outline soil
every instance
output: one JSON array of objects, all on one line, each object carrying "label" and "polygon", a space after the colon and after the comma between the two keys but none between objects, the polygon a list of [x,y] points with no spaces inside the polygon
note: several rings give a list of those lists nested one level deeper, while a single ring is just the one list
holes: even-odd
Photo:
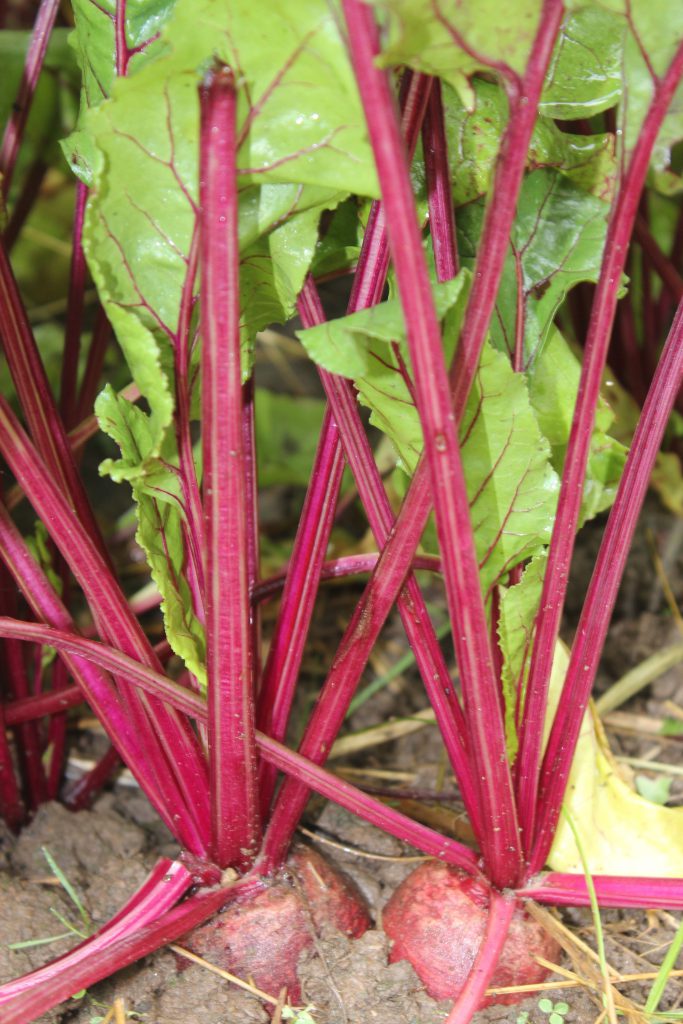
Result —
[{"label": "soil", "polygon": [[[33,947],[10,951],[9,944],[66,932],[55,911],[75,927],[83,927],[75,906],[53,876],[42,851],[45,846],[82,900],[96,928],[114,914],[141,882],[158,856],[174,856],[178,849],[141,794],[122,778],[90,810],[73,814],[57,804],[45,805],[18,838],[0,829],[0,983],[35,968],[80,941],[76,935]],[[355,941],[338,934],[323,934],[299,963],[303,1002],[311,1006],[314,1024],[438,1024],[446,1018],[451,1004],[430,999],[408,963],[388,964],[389,943],[381,929],[381,911],[393,891],[420,860],[417,852],[330,804],[312,800],[302,836],[352,877],[370,905],[376,927]],[[179,973],[175,954],[162,950],[39,1019],[50,1024],[93,1024],[105,1017],[115,998],[123,998],[130,1019],[150,1024],[263,1024],[271,1020],[261,1001],[194,963]],[[436,728],[429,727],[334,764],[354,773],[353,781],[372,791],[390,792],[398,806],[415,810],[430,793],[429,810],[457,834],[462,825],[457,790],[446,770]],[[681,638],[653,572],[645,531],[641,528],[624,584],[596,686],[599,692],[654,650]],[[625,974],[657,969],[679,923],[673,914],[607,911],[602,917],[608,963]],[[549,1024],[549,1015],[542,997],[569,1004],[559,1017],[569,1024],[593,1024],[602,1014],[600,999],[580,987],[537,992],[518,1006],[494,1006],[476,1015],[476,1024]],[[352,732],[384,721],[390,714],[408,716],[427,705],[418,680],[408,672],[363,706],[349,721]],[[675,596],[683,600],[683,528],[652,503],[643,520],[654,533]],[[349,612],[348,598],[338,586],[327,589],[308,666],[310,678],[319,683],[325,657]],[[636,730],[608,732],[616,754],[683,765],[683,739],[643,735]],[[671,713],[671,701],[683,708],[683,664],[666,673],[628,705],[628,712],[662,718]],[[600,528],[591,524],[584,532],[568,606],[567,637],[575,627],[581,595],[597,549]],[[575,937],[595,947],[595,935],[589,911],[569,909],[553,916],[568,926]],[[398,621],[388,626],[373,674],[378,674],[405,649]],[[672,1012],[683,1003],[683,985],[673,978],[660,1008]],[[77,738],[80,756],[94,756],[101,738],[81,732]],[[646,1001],[649,984],[622,987],[637,1004]],[[669,805],[683,804],[683,776],[673,780]],[[584,976],[579,953],[564,959],[563,966]]]}]

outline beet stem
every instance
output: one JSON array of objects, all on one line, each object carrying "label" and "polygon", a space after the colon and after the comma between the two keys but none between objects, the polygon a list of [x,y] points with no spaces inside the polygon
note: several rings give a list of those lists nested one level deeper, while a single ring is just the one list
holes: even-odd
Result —
[{"label": "beet stem", "polygon": [[578,625],[560,700],[542,764],[539,791],[538,828],[530,864],[531,873],[541,869],[550,850],[584,714],[596,673],[621,579],[656,457],[683,378],[683,305],[682,301],[668,337],[640,418],[604,534]]},{"label": "beet stem", "polygon": [[420,415],[448,601],[470,739],[470,750],[484,825],[481,835],[482,848],[493,883],[503,886],[515,883],[521,872],[521,852],[504,731],[481,592],[466,490],[440,335],[416,215],[407,164],[394,111],[388,79],[373,63],[380,48],[372,12],[357,0],[343,0],[350,52],[364,108],[381,186],[390,245],[405,321],[418,411]]},{"label": "beet stem", "polygon": [[[519,742],[517,783],[518,802],[525,852],[529,855],[533,844],[538,848],[531,871],[538,870],[537,854],[548,851],[550,835],[545,831],[551,819],[557,820],[559,806],[538,808],[537,804],[542,740],[552,662],[567,586],[598,399],[621,278],[640,195],[644,185],[653,146],[670,101],[683,72],[683,48],[681,44],[666,74],[658,84],[610,215],[601,270],[590,318],[575,409],[565,458],[560,491],[535,629]],[[563,696],[558,719],[571,719],[571,735],[578,734],[584,706],[579,704],[568,713]],[[568,769],[567,761],[552,787],[555,794],[563,791]],[[539,847],[535,821],[538,813],[542,814],[544,837]],[[587,664],[596,666],[602,645],[602,640],[590,653]],[[573,743],[567,735],[564,749],[573,753]],[[617,552],[625,548],[623,536],[617,545]],[[620,483],[620,492],[625,485],[625,476]]]},{"label": "beet stem", "polygon": [[0,145],[0,192],[5,201],[9,194],[17,159],[38,81],[43,65],[47,47],[59,6],[59,0],[41,0],[34,26],[26,58],[18,93]]},{"label": "beet stem", "polygon": [[224,65],[209,72],[200,90],[200,246],[202,349],[202,408],[203,494],[206,537],[206,622],[209,717],[209,786],[211,805],[211,846],[213,859],[222,867],[233,866],[248,870],[259,848],[261,835],[257,760],[254,733],[254,685],[249,583],[249,541],[247,459],[244,445],[240,331],[238,209],[236,174],[236,93],[233,72]]},{"label": "beet stem", "polygon": [[461,993],[458,997],[447,1019],[445,1024],[469,1024],[475,1012],[485,1000],[485,993],[490,984],[507,938],[516,906],[514,895],[504,894],[492,889],[490,893],[490,899],[485,933],[474,963]]}]

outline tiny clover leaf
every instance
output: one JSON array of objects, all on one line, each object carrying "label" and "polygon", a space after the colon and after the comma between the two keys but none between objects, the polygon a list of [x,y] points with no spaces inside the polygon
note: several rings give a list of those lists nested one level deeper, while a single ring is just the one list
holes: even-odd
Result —
[{"label": "tiny clover leaf", "polygon": [[565,1002],[560,1002],[554,1003],[551,999],[543,997],[538,1003],[538,1008],[544,1013],[548,1015],[548,1024],[564,1024],[564,1017],[569,1011],[569,1005]]}]

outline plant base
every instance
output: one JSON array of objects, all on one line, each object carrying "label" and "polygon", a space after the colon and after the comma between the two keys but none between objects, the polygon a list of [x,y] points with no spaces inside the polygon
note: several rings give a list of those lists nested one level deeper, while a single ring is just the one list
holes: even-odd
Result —
[{"label": "plant base", "polygon": [[[484,936],[488,914],[489,896],[486,886],[460,870],[437,861],[430,861],[417,868],[398,888],[383,911],[383,927],[393,944],[390,962],[406,959],[411,963],[430,996],[436,999],[457,999],[469,974]],[[550,973],[535,962],[536,954],[555,962],[559,951],[557,943],[520,907],[515,913],[502,954],[489,987],[501,987],[541,982]],[[524,994],[496,996],[483,1002],[480,1007],[495,1004],[511,1004],[526,998]]]},{"label": "plant base", "polygon": [[291,853],[285,869],[266,890],[247,900],[229,905],[224,911],[183,938],[183,945],[218,966],[245,980],[251,979],[258,988],[276,997],[284,986],[295,1003],[300,997],[297,967],[301,953],[313,944],[314,937],[328,927],[333,927],[351,937],[360,937],[371,925],[366,903],[351,881],[340,873],[322,856],[308,847],[298,846]]}]

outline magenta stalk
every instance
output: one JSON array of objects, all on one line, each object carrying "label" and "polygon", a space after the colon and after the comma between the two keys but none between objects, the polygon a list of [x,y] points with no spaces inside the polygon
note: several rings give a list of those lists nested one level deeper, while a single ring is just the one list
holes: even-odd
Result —
[{"label": "magenta stalk", "polygon": [[453,403],[456,411],[463,408],[478,366],[481,351],[494,309],[527,160],[527,156],[545,78],[564,13],[563,0],[544,0],[537,31],[531,50],[527,67],[521,80],[508,70],[502,79],[508,94],[510,117],[501,141],[481,235],[471,289],[460,339],[450,376],[453,390]]},{"label": "magenta stalk", "polygon": [[[344,578],[355,575],[368,574],[372,573],[380,556],[378,552],[368,554],[345,556],[324,562],[321,569],[321,582]],[[253,597],[254,602],[266,601],[275,595],[283,588],[286,578],[286,569],[276,574],[263,580],[255,590]],[[434,556],[427,555],[415,557],[410,564],[413,571],[422,570],[440,574],[441,570],[440,558]]]},{"label": "magenta stalk", "polygon": [[[417,581],[411,574],[398,598],[398,608],[430,701],[433,705],[451,763],[459,782],[465,803],[476,831],[479,824],[479,811],[469,763],[466,754],[466,729],[464,717]],[[342,440],[370,526],[380,547],[386,544],[394,524],[393,515],[365,433],[361,424],[352,387],[348,381],[321,369],[320,376],[336,421],[340,428]],[[309,277],[300,296],[299,308],[303,323],[310,326],[322,322],[324,316],[313,282]],[[359,672],[365,666],[358,661]]]},{"label": "magenta stalk", "polygon": [[92,412],[100,381],[105,356],[111,337],[111,329],[103,309],[99,305],[95,318],[87,360],[79,392],[75,420],[75,424],[80,425]]},{"label": "magenta stalk", "polygon": [[[3,1022],[35,1020],[38,1015],[106,974],[97,974],[97,965],[107,963],[109,972],[124,964],[113,960],[107,954],[113,949],[134,941],[161,917],[163,919],[179,898],[192,885],[193,877],[184,865],[164,858],[158,862],[144,883],[117,915],[92,936],[69,952],[31,973],[6,984],[0,988],[0,1004]],[[88,977],[89,981],[78,984],[75,980]]]},{"label": "magenta stalk", "polygon": [[[322,565],[335,515],[338,495],[344,468],[344,456],[339,440],[339,431],[328,409],[323,422],[319,443],[293,550],[292,560],[286,577],[281,606],[264,671],[258,706],[257,725],[260,731],[280,741],[284,740],[305,642],[321,577]],[[277,773],[272,763],[262,762],[260,783],[262,815],[266,816],[271,804]]]},{"label": "magenta stalk", "polygon": [[64,689],[56,692],[50,691],[46,693],[10,701],[4,705],[3,709],[5,725],[9,727],[20,723],[66,711],[84,702],[84,695],[78,686],[71,685]]},{"label": "magenta stalk", "polygon": [[103,935],[102,941],[86,940],[90,945],[78,948],[80,955],[46,985],[40,983],[40,970],[22,980],[32,984],[2,1004],[3,1024],[25,1024],[81,989],[89,986],[179,938],[211,917],[231,900],[254,893],[262,886],[257,879],[243,879],[230,888],[205,890],[169,910],[165,900],[161,903],[160,896],[169,889],[165,880],[150,896],[154,912],[137,917],[133,912],[127,920],[122,920],[115,936]]},{"label": "magenta stalk", "polygon": [[2,180],[0,186],[1,195],[5,200],[9,194],[17,158],[50,37],[59,5],[59,0],[41,0],[26,58],[24,69],[18,93],[0,145],[0,176]]},{"label": "magenta stalk", "polygon": [[134,52],[129,47],[127,42],[126,25],[126,14],[127,0],[116,0],[114,19],[115,53],[116,74],[121,77],[126,76],[128,68],[128,64]]},{"label": "magenta stalk", "polygon": [[[361,501],[385,508],[389,529],[393,518],[358,416],[350,385],[339,380],[339,387],[345,387],[352,413],[339,420],[340,408],[333,395],[327,394],[335,419],[326,413],[311,479],[295,540],[280,611],[272,640],[258,702],[257,719],[260,728],[276,739],[284,738],[300,664],[321,576],[322,563],[334,520],[344,463],[338,422],[351,448],[350,464],[355,476],[360,471],[369,480],[369,489],[361,490]],[[374,202],[371,208],[349,302],[349,313],[379,302],[385,284],[388,265],[388,249],[380,203]],[[402,127],[409,151],[414,152],[431,85],[429,77],[406,72],[401,83]],[[298,305],[303,324],[309,325],[323,317],[314,284],[309,276]],[[261,769],[261,798],[262,814],[270,806],[276,775],[272,765],[265,763]],[[333,377],[322,373],[323,385]]]},{"label": "magenta stalk", "polygon": [[514,885],[522,871],[521,852],[505,737],[483,601],[478,585],[478,571],[468,503],[438,321],[436,317],[406,161],[386,75],[374,66],[379,47],[372,11],[356,0],[344,0],[343,6],[349,33],[349,48],[365,112],[385,207],[389,242],[405,319],[407,339],[413,370],[416,401],[422,425],[425,448],[455,647],[461,679],[473,770],[478,787],[483,827],[481,835],[482,850],[494,885]]},{"label": "magenta stalk", "polygon": [[[59,490],[4,399],[0,398],[0,449],[37,513],[41,517],[86,596],[101,636],[150,667],[158,668],[159,662],[102,556]],[[186,722],[172,709],[157,701],[149,706],[147,699],[122,685],[121,692],[142,736],[147,736],[152,750],[158,749],[159,743],[163,746],[167,765],[184,797],[186,819],[195,821],[200,836],[208,824],[208,801],[205,764],[197,740]],[[30,602],[32,595],[30,589],[25,594]]]},{"label": "magenta stalk", "polygon": [[[204,850],[203,844],[195,839],[193,831],[185,825],[182,801],[169,776],[154,733],[149,737],[144,731],[146,723],[142,718],[142,729],[133,727],[110,680],[81,657],[79,649],[63,648],[64,658],[70,673],[93,708],[98,712],[110,738],[114,742],[166,824],[175,829],[194,852]],[[18,531],[0,506],[0,555],[17,584],[25,594],[34,614],[70,638],[73,627],[71,618],[42,571],[30,554]],[[45,630],[50,631],[49,627],[14,619],[4,619],[10,625],[4,635],[19,640],[29,639],[37,643],[45,643]],[[143,747],[143,738],[148,738],[147,746]]]},{"label": "magenta stalk", "polygon": [[437,279],[442,282],[454,278],[458,272],[459,266],[450,170],[445,132],[440,80],[435,79],[432,86],[422,128],[422,138],[428,197],[430,233],[433,246]]},{"label": "magenta stalk", "polygon": [[491,888],[486,928],[481,946],[466,982],[444,1024],[470,1024],[474,1014],[484,999],[485,993],[490,984],[508,935],[510,926],[516,907],[515,897],[511,893],[503,894]]},{"label": "magenta stalk", "polygon": [[[670,878],[593,875],[592,879],[600,908],[614,907],[655,908],[678,910],[683,909],[683,878]],[[535,878],[517,892],[518,897],[558,906],[590,906],[590,899],[585,876],[551,872]]]},{"label": "magenta stalk", "polygon": [[205,543],[202,501],[194,459],[190,419],[191,389],[189,382],[192,315],[194,303],[194,293],[199,257],[199,233],[197,223],[193,233],[181,298],[177,328],[174,341],[175,397],[174,422],[179,460],[179,475],[184,501],[184,517],[183,530],[192,570],[188,575],[190,579],[195,613],[201,622],[205,621],[204,597],[205,587],[204,571]]},{"label": "magenta stalk", "polygon": [[[374,825],[417,847],[428,855],[437,857],[474,875],[480,875],[476,853],[464,845],[416,822],[358,789],[303,757],[264,735],[258,733],[257,737],[261,755],[298,782],[304,783],[305,790],[312,789]],[[270,872],[272,863],[264,843],[265,854],[257,866],[266,873]]]},{"label": "magenta stalk", "polygon": [[[538,846],[535,827],[542,737],[552,662],[566,591],[596,410],[621,278],[633,226],[652,151],[660,126],[683,71],[683,49],[681,45],[663,80],[656,84],[653,98],[637,141],[626,173],[610,216],[600,276],[592,308],[573,420],[565,460],[559,497],[535,628],[535,637],[530,663],[517,763],[518,803],[526,854],[530,853],[532,845]],[[581,716],[574,709],[572,732],[578,730]],[[594,649],[593,660],[602,645]],[[627,479],[623,476],[620,491]]]},{"label": "magenta stalk", "polygon": [[558,818],[585,708],[588,701],[632,539],[663,434],[683,379],[683,303],[681,303],[667,340],[640,418],[604,534],[582,611],[561,696],[542,765],[539,792],[538,830],[530,863],[530,872],[541,870],[548,853]]},{"label": "magenta stalk", "polygon": [[[324,762],[337,735],[366,663],[382,626],[396,600],[410,567],[412,553],[403,548],[388,557],[392,545],[387,545],[382,552],[369,582],[347,628],[334,658],[320,697],[312,713],[299,749],[300,754],[317,765]],[[287,779],[277,795],[264,841],[265,860],[271,869],[282,863],[307,800],[308,790],[296,779]],[[411,510],[404,503],[397,520],[396,533]],[[406,528],[411,534],[416,524],[408,521]]]},{"label": "magenta stalk", "polygon": [[209,716],[209,786],[211,797],[211,855],[220,866],[250,867],[261,840],[256,749],[254,734],[253,660],[251,646],[247,505],[248,501],[242,416],[239,286],[238,210],[236,176],[236,96],[232,70],[222,65],[209,73],[200,91],[201,126],[200,143],[200,269],[201,273],[203,497],[206,538],[206,619]]},{"label": "magenta stalk", "polygon": [[13,831],[18,830],[25,817],[24,809],[16,779],[12,755],[6,733],[7,724],[2,703],[0,703],[0,815],[5,821],[9,829]]},{"label": "magenta stalk", "polygon": [[76,425],[77,386],[78,368],[81,345],[81,337],[86,277],[87,272],[82,242],[83,221],[88,194],[88,189],[81,181],[76,184],[76,195],[72,237],[72,248],[63,362],[62,367],[60,393],[60,411],[66,430]]},{"label": "magenta stalk", "polygon": [[0,240],[0,331],[4,350],[21,405],[32,436],[59,484],[61,490],[73,505],[82,523],[99,545],[104,556],[104,549],[92,510],[76,467],[69,445],[28,320],[26,312],[4,247]]}]

